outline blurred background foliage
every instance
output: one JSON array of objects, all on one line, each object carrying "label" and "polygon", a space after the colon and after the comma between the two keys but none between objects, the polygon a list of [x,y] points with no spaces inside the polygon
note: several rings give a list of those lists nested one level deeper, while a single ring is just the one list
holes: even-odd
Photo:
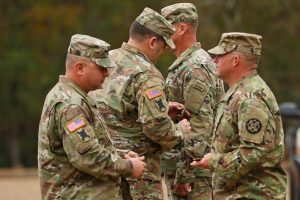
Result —
[{"label": "blurred background foliage", "polygon": [[[0,88],[1,97],[0,102],[0,167],[31,167],[36,165],[38,124],[45,96],[50,89],[58,80],[59,74],[64,74],[64,63],[70,38],[75,33],[87,34],[104,40],[110,43],[113,48],[118,48],[122,42],[127,42],[129,27],[136,16],[147,6],[159,12],[162,7],[173,3],[184,2],[175,0],[121,0],[117,1],[111,0],[49,0],[45,1],[27,0],[0,0],[0,7],[0,77],[1,81]],[[274,92],[279,102],[288,101],[299,102],[300,98],[299,70],[300,56],[299,50],[300,26],[300,0],[262,0],[258,1],[246,0],[197,0],[192,1],[185,1],[195,4],[198,10],[199,20],[198,38],[205,50],[217,44],[223,32],[239,31],[259,34],[263,36],[263,49],[260,63],[259,72]],[[160,58],[157,65],[161,72],[166,76],[167,69],[175,57],[169,52]]]}]

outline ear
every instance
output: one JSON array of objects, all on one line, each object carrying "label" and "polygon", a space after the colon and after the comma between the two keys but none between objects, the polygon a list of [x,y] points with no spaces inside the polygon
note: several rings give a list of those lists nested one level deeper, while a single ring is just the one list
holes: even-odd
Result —
[{"label": "ear", "polygon": [[82,76],[84,72],[84,66],[82,62],[76,62],[74,66],[74,70],[75,72],[78,76]]},{"label": "ear", "polygon": [[185,23],[181,23],[179,26],[179,34],[181,35],[185,34],[188,28],[186,24]]},{"label": "ear", "polygon": [[233,66],[237,66],[240,62],[241,60],[239,59],[241,59],[239,55],[237,54],[235,54],[232,58],[232,60]]},{"label": "ear", "polygon": [[156,44],[158,39],[155,37],[151,37],[148,42],[148,47],[153,50],[154,49],[155,49],[157,44]]}]

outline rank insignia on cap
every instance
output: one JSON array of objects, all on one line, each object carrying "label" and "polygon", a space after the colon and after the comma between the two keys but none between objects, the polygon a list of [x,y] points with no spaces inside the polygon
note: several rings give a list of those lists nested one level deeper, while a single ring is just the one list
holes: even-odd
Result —
[{"label": "rank insignia on cap", "polygon": [[247,131],[251,134],[255,134],[259,132],[261,130],[262,126],[262,124],[258,119],[252,118],[253,119],[249,119],[246,123],[246,127]]},{"label": "rank insignia on cap", "polygon": [[68,129],[71,133],[77,130],[82,127],[84,127],[86,124],[83,119],[79,118],[76,118],[76,119],[68,123],[67,127]]},{"label": "rank insignia on cap", "polygon": [[149,89],[145,92],[146,94],[149,99],[153,99],[154,98],[162,95],[162,94],[158,88],[151,88],[153,89]]}]

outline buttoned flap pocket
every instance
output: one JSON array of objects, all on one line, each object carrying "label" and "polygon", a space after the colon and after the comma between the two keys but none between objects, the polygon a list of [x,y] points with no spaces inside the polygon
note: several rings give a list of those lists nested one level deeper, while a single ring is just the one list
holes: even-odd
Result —
[{"label": "buttoned flap pocket", "polygon": [[[64,128],[68,137],[73,145],[74,145],[77,151],[81,154],[82,154],[93,148],[97,143],[95,139],[95,134],[94,130],[90,124],[87,121],[84,116],[84,115],[80,114],[82,115],[77,116],[66,123],[65,127]],[[65,144],[68,145],[68,143]]]},{"label": "buttoned flap pocket", "polygon": [[199,136],[199,137],[192,139],[186,141],[185,144],[185,150],[186,154],[190,156],[191,158],[196,159],[201,159],[205,154],[209,152],[210,148],[210,147],[206,141],[205,140],[205,139]]},{"label": "buttoned flap pocket", "polygon": [[201,107],[202,104],[205,99],[208,92],[210,88],[210,86],[199,79],[192,77],[187,87],[184,95],[185,101],[185,105],[188,110],[192,112],[197,113]]},{"label": "buttoned flap pocket", "polygon": [[255,100],[245,100],[240,106],[239,116],[239,120],[238,125],[239,123],[240,136],[241,140],[258,144],[260,144],[263,142],[264,136],[268,122],[269,116],[267,112],[264,108],[265,108],[265,104],[258,102],[253,101]]},{"label": "buttoned flap pocket", "polygon": [[222,109],[218,109],[219,112],[216,119],[215,124],[214,130],[215,144],[217,144],[218,145],[214,147],[220,152],[224,152],[228,148],[230,144],[234,142],[238,137],[236,133],[236,129],[234,125],[234,121],[235,119],[233,109],[232,111],[231,107],[223,106],[222,105]]}]

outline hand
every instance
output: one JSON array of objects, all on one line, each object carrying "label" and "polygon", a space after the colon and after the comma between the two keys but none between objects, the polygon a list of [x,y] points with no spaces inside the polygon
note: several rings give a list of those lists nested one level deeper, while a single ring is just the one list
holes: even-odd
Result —
[{"label": "hand", "polygon": [[145,169],[147,166],[145,162],[142,161],[146,158],[143,155],[142,157],[130,158],[129,159],[132,163],[133,167],[132,172],[132,176],[135,178],[139,178],[144,173]]},{"label": "hand", "polygon": [[191,191],[191,185],[190,187],[189,183],[174,183],[174,190],[177,195],[183,197],[188,195]]},{"label": "hand", "polygon": [[194,161],[189,165],[193,167],[206,168],[207,170],[208,166],[208,162],[210,158],[214,155],[213,153],[209,153],[207,154],[199,161]]},{"label": "hand", "polygon": [[188,119],[184,119],[180,121],[179,124],[183,125],[185,128],[184,135],[188,135],[186,134],[190,133],[191,129],[190,123],[186,120]]},{"label": "hand", "polygon": [[132,151],[128,151],[126,154],[125,153],[123,157],[126,159],[134,158],[138,157],[138,154]]},{"label": "hand", "polygon": [[190,119],[191,116],[189,112],[186,110],[184,105],[177,102],[169,102],[168,106],[169,108],[168,113],[172,120],[174,121],[178,120],[178,121],[185,118]]}]

